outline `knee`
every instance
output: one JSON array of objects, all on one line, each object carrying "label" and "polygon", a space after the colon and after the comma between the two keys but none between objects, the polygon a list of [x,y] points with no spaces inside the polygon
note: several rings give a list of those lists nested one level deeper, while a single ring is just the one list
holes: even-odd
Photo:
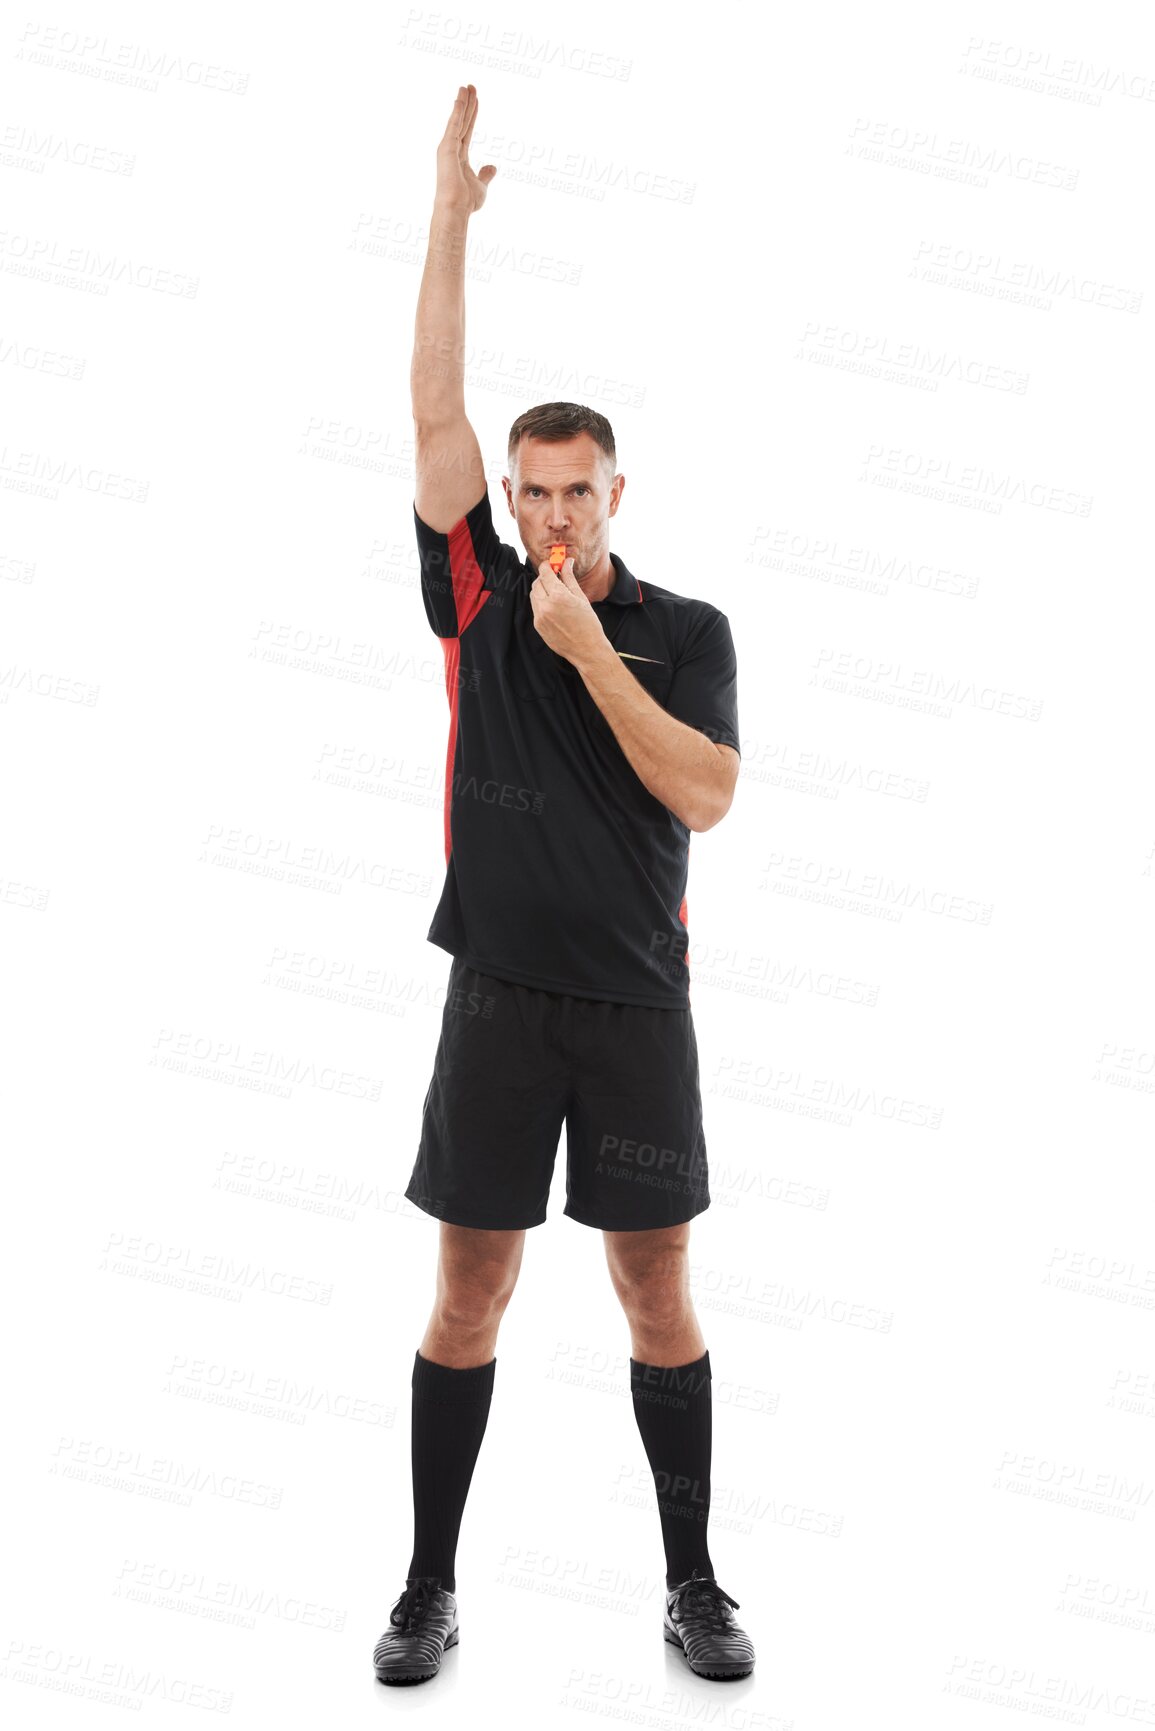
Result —
[{"label": "knee", "polygon": [[633,1258],[619,1258],[610,1264],[612,1283],[625,1312],[630,1319],[656,1326],[675,1324],[684,1316],[690,1302],[687,1259],[684,1249],[673,1249],[659,1254]]},{"label": "knee", "polygon": [[505,1311],[514,1290],[515,1280],[503,1266],[483,1264],[467,1268],[450,1268],[442,1270],[437,1299],[437,1309],[441,1322],[458,1334],[488,1330],[499,1322]]}]

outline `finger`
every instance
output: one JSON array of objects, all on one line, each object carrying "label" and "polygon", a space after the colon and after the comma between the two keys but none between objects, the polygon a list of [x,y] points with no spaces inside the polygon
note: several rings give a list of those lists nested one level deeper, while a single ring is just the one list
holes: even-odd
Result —
[{"label": "finger", "polygon": [[467,93],[462,140],[463,145],[467,150],[472,133],[478,110],[478,102],[474,86],[468,86]]},{"label": "finger", "polygon": [[458,96],[451,111],[442,140],[443,144],[457,141],[460,136],[465,104],[465,87],[459,87]]}]

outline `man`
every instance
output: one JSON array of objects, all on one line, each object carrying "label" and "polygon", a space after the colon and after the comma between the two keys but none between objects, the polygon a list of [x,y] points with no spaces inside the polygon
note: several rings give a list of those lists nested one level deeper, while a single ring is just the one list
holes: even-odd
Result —
[{"label": "man", "polygon": [[717,608],[635,576],[607,544],[624,485],[608,420],[580,404],[544,404],[519,415],[510,432],[505,497],[527,557],[497,539],[478,441],[463,409],[464,263],[467,228],[496,169],[471,170],[467,154],[478,106],[473,85],[461,87],[438,152],[436,197],[417,312],[412,378],[417,473],[414,509],[425,611],[444,651],[450,718],[445,787],[446,882],[427,937],[453,955],[442,1026],[407,1198],[441,1221],[436,1301],[412,1371],[413,1548],[406,1584],[374,1653],[376,1676],[386,1684],[428,1681],[458,1637],[455,1555],[463,1509],[489,1413],[499,1324],[518,1278],[526,1231],[543,1222],[562,1121],[567,1127],[567,1215],[603,1232],[610,1277],[630,1323],[633,1407],[658,1493],[666,1566],[664,1633],[702,1677],[748,1676],[755,1654],[714,1574],[707,1543],[711,1445],[710,1362],[688,1292],[688,1223],[710,1203],[689,979],[686,886],[690,832],[712,828],[730,807],[739,767],[735,655],[727,619]]}]

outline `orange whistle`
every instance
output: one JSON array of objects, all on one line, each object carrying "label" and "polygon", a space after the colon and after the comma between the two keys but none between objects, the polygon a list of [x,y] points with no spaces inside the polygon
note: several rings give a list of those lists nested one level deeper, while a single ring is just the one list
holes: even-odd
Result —
[{"label": "orange whistle", "polygon": [[555,574],[559,574],[566,557],[566,544],[552,544],[549,556],[549,562]]}]

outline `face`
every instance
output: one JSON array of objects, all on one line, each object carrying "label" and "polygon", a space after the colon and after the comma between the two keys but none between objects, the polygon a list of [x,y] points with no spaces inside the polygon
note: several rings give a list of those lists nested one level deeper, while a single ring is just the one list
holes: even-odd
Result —
[{"label": "face", "polygon": [[616,512],[625,477],[619,474],[610,479],[608,459],[591,435],[584,432],[560,443],[522,437],[512,479],[502,478],[507,498],[526,552],[535,567],[549,558],[551,545],[562,542],[574,560],[574,574],[578,579],[596,569],[608,555],[609,520]]}]

